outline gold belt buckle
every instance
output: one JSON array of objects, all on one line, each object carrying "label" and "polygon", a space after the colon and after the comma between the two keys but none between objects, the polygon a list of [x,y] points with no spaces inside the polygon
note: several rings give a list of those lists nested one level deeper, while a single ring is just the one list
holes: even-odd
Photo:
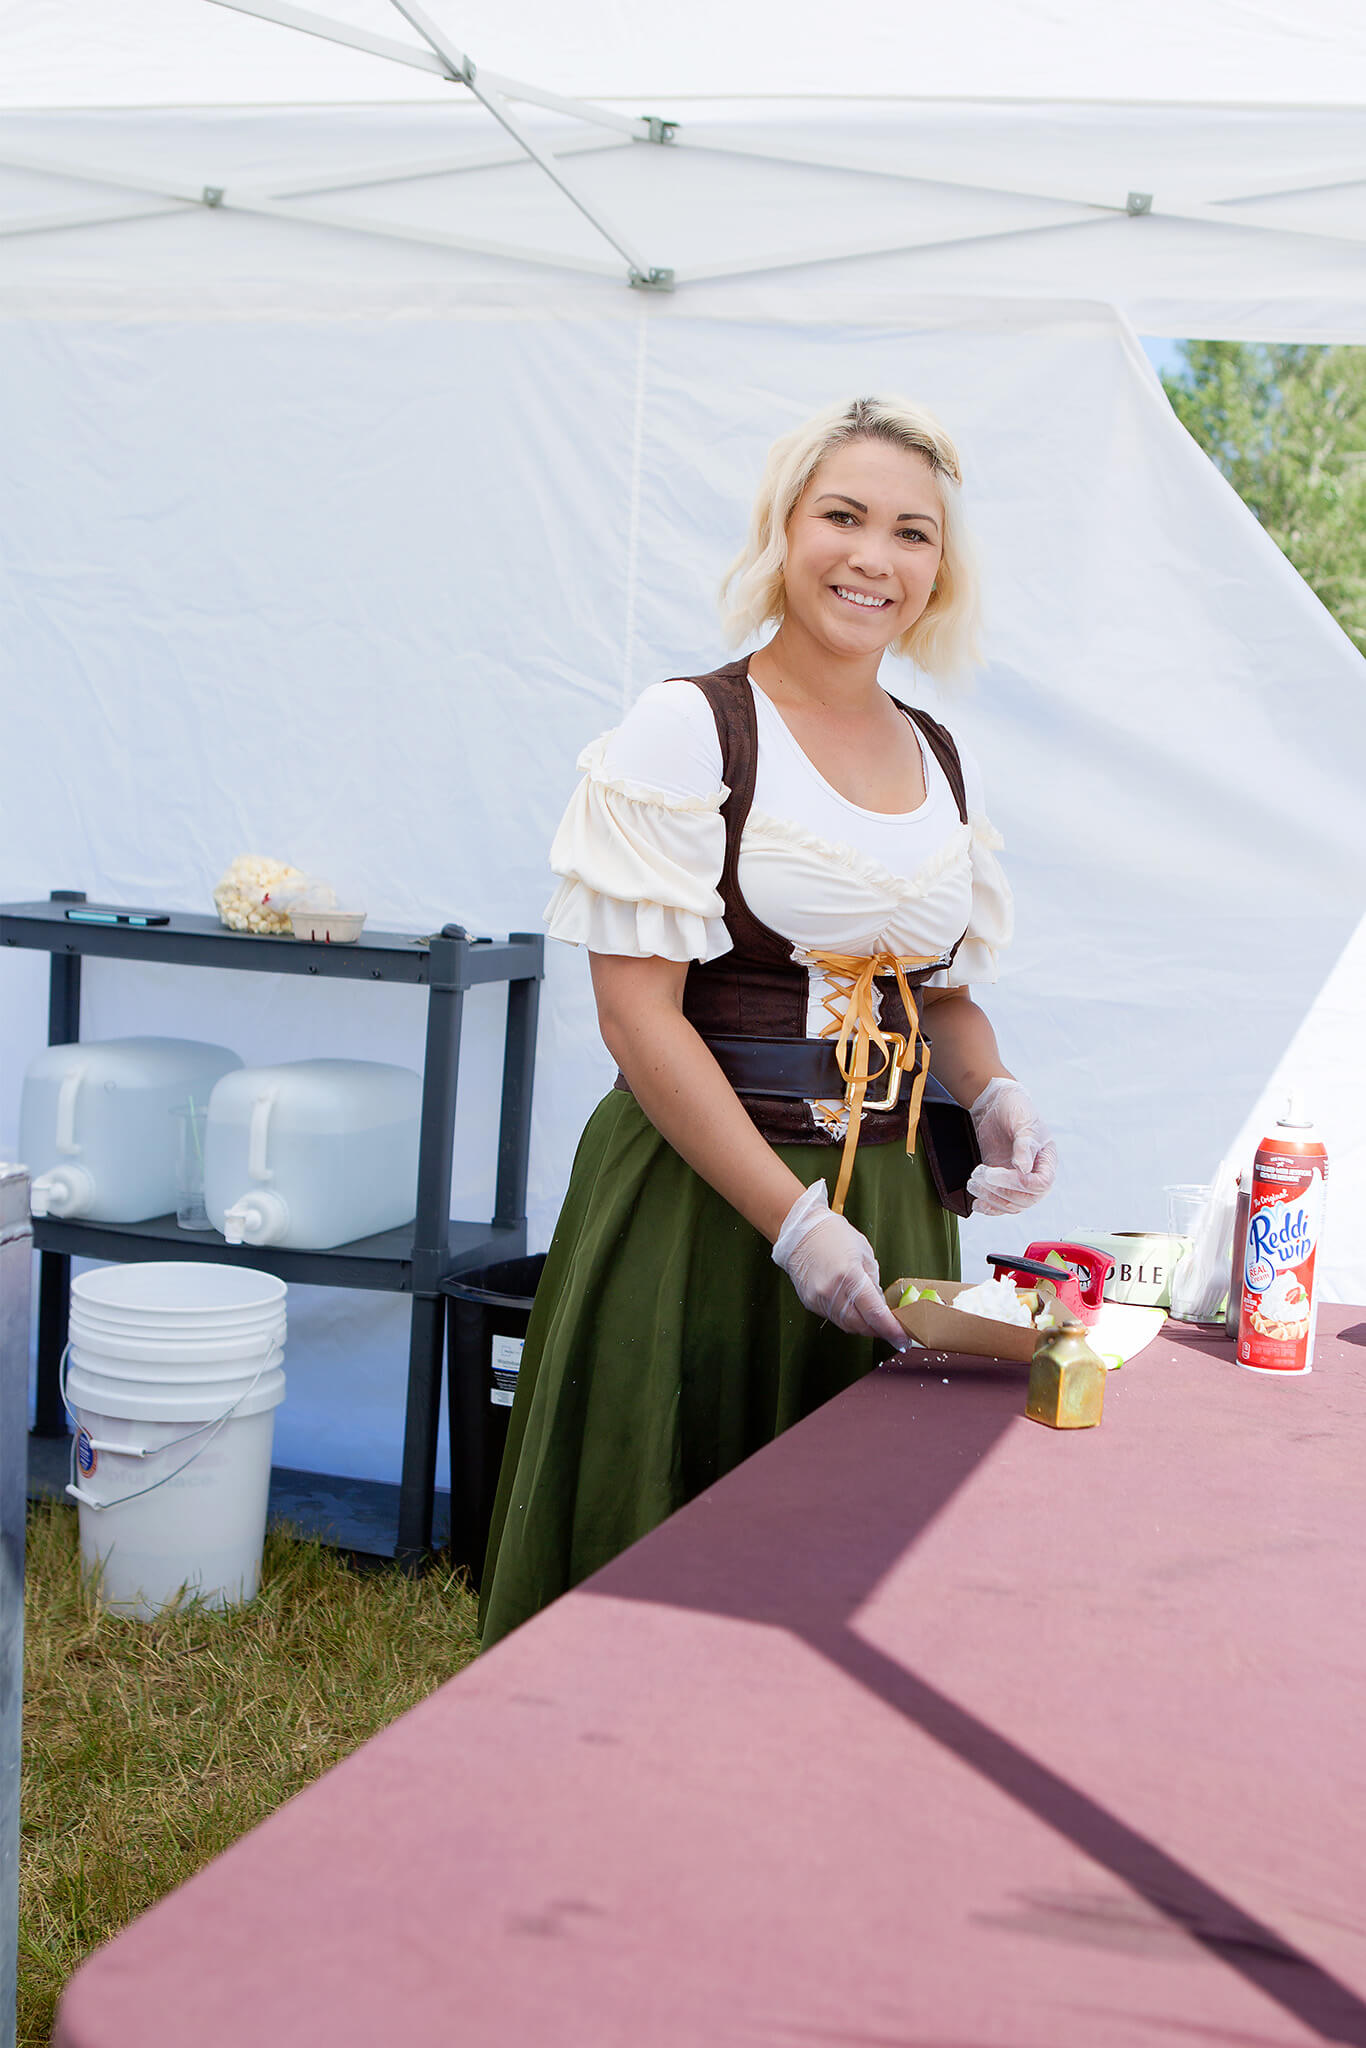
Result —
[{"label": "gold belt buckle", "polygon": [[[881,1100],[871,1100],[865,1096],[863,1107],[868,1110],[883,1111],[895,1108],[898,1101],[903,1072],[903,1064],[908,1051],[908,1040],[900,1034],[889,1033],[883,1036],[888,1056],[888,1066],[883,1070],[887,1077],[887,1092]],[[853,1083],[846,1089],[846,1101],[851,1102]]]}]

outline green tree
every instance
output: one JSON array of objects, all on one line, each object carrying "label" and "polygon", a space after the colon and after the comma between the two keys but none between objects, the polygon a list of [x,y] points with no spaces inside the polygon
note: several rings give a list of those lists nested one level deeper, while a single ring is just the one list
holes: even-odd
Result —
[{"label": "green tree", "polygon": [[1353,641],[1366,652],[1366,348],[1186,341],[1180,345],[1185,365],[1179,375],[1164,374],[1163,385],[1176,413]]}]

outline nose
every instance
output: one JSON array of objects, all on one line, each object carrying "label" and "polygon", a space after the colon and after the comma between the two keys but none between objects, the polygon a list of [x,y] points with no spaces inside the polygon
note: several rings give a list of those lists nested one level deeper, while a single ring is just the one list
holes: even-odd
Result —
[{"label": "nose", "polygon": [[870,578],[885,577],[891,570],[891,545],[885,537],[866,527],[852,535],[847,557],[851,568]]}]

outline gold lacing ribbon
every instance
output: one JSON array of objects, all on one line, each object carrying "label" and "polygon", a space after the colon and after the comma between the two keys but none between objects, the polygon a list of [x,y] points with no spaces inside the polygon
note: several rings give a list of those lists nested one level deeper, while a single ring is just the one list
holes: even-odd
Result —
[{"label": "gold lacing ribbon", "polygon": [[[810,953],[806,963],[834,986],[821,1002],[832,1016],[820,1035],[827,1038],[837,1033],[836,1057],[845,1086],[845,1102],[848,1114],[841,1165],[832,1209],[840,1215],[850,1183],[864,1109],[882,1110],[896,1107],[905,1070],[913,1069],[906,1150],[913,1157],[928,1064],[928,1047],[923,1038],[918,1010],[905,974],[906,968],[942,965],[942,956],[899,956],[888,953],[859,956]],[[910,1036],[883,1031],[877,1019],[874,985],[877,974],[894,974],[905,1008]],[[865,1101],[870,1082],[886,1080],[886,1094],[874,1103]],[[874,1048],[881,1056],[881,1064],[870,1072],[870,1061]],[[917,1049],[925,1043],[925,1058],[915,1072]]]}]

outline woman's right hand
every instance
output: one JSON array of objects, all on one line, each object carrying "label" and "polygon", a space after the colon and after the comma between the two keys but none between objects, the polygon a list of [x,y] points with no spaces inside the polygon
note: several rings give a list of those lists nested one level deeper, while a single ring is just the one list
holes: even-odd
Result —
[{"label": "woman's right hand", "polygon": [[844,1218],[829,1211],[826,1182],[817,1180],[794,1202],[783,1223],[773,1247],[773,1259],[788,1276],[804,1307],[848,1333],[882,1339],[895,1350],[903,1349],[909,1340],[882,1296],[875,1254],[867,1239]]}]

